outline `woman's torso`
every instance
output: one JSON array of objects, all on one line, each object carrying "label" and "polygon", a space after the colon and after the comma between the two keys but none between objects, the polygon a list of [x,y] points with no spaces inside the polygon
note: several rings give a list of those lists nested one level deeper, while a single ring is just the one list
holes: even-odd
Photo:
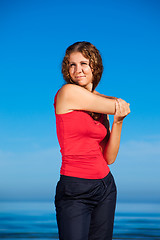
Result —
[{"label": "woman's torso", "polygon": [[54,103],[56,119],[56,125],[57,135],[61,150],[62,158],[62,163],[60,173],[63,175],[82,178],[93,179],[99,179],[105,177],[110,171],[108,166],[104,158],[99,145],[106,135],[107,131],[103,124],[101,123],[102,117],[99,121],[95,121],[87,112],[80,110],[74,110],[74,111],[62,114],[56,114],[56,101],[58,92],[57,92]]}]

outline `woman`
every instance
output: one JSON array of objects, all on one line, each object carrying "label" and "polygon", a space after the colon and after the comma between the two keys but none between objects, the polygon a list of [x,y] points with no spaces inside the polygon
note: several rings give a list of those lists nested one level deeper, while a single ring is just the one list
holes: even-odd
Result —
[{"label": "woman", "polygon": [[[55,198],[56,214],[60,240],[111,240],[113,231],[114,216],[116,201],[116,186],[108,165],[112,164],[115,160],[119,149],[121,132],[123,120],[130,112],[129,104],[123,100],[105,96],[98,93],[95,89],[101,78],[103,68],[101,56],[95,46],[88,42],[77,42],[67,48],[65,56],[62,63],[62,74],[67,83],[57,92],[54,103],[56,118],[57,135],[61,149],[62,159],[61,174],[60,179],[57,185]],[[114,120],[111,132],[109,126],[108,114],[114,115]]]}]

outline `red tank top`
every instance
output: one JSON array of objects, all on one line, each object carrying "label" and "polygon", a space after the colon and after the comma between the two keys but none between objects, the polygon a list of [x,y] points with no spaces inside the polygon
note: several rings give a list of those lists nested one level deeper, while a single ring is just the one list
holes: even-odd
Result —
[{"label": "red tank top", "polygon": [[61,167],[60,174],[68,176],[75,177],[91,179],[99,179],[103,178],[108,174],[110,170],[105,160],[101,151],[99,143],[103,140],[107,133],[107,130],[101,122],[101,120],[97,121],[92,118],[86,111],[79,110],[75,110],[71,112],[62,114],[56,114],[56,103],[57,93],[55,96],[54,103],[56,119],[56,127],[57,135],[59,143],[61,149],[62,159],[62,163]]}]

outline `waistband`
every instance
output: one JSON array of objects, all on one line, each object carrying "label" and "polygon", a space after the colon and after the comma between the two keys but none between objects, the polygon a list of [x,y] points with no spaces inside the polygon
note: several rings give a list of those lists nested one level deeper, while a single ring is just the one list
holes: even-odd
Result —
[{"label": "waistband", "polygon": [[72,177],[64,175],[60,175],[60,181],[71,182],[82,182],[93,183],[100,182],[104,181],[102,182],[106,182],[112,177],[113,177],[110,171],[104,178],[100,179],[88,179],[82,178]]}]

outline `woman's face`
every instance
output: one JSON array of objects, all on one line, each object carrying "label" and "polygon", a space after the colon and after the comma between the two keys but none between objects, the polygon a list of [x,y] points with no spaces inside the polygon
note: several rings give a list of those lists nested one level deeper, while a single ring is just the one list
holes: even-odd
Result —
[{"label": "woman's face", "polygon": [[70,54],[69,63],[69,73],[72,80],[73,81],[77,84],[91,91],[92,89],[92,81],[93,77],[92,70],[89,64],[89,59],[85,58],[80,52],[74,52]]}]

